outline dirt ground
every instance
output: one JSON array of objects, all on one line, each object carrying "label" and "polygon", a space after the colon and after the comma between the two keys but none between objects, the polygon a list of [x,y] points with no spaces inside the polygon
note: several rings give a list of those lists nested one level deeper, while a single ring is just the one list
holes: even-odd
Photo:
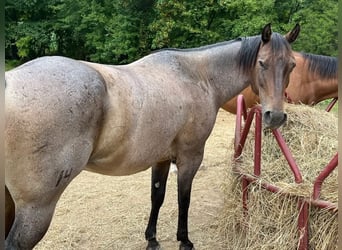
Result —
[{"label": "dirt ground", "polygon": [[[145,249],[147,244],[144,238],[144,233],[150,210],[150,181],[151,169],[131,176],[119,177],[105,176],[84,171],[71,183],[62,196],[58,204],[50,227],[44,238],[34,249],[38,250],[49,249],[134,249]],[[197,250],[214,249],[227,249],[217,232],[218,226],[218,218],[223,202],[223,193],[221,186],[224,179],[224,171],[230,171],[229,159],[232,153],[231,142],[234,136],[235,116],[220,109],[214,129],[206,144],[204,160],[194,180],[189,215],[189,237]],[[157,230],[157,237],[163,250],[171,250],[178,249],[179,244],[176,240],[177,216],[178,216],[177,201],[176,173],[172,172],[169,176],[165,200],[160,212]]]}]

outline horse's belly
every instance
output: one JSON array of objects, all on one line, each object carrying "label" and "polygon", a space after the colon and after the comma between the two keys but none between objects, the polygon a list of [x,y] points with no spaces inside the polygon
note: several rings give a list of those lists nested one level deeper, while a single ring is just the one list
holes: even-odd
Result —
[{"label": "horse's belly", "polygon": [[115,151],[101,157],[92,158],[88,163],[85,169],[89,171],[107,175],[116,176],[121,176],[134,174],[145,170],[152,166],[155,163],[167,160],[172,159],[172,155],[171,150],[166,148],[162,149],[161,147],[150,148],[139,147],[139,150],[134,148],[134,146],[130,145],[129,150],[124,150],[120,152]]},{"label": "horse's belly", "polygon": [[151,166],[147,165],[139,165],[141,166],[134,165],[136,166],[130,165],[110,165],[104,164],[98,165],[93,163],[89,163],[85,168],[85,170],[101,174],[113,176],[122,176],[131,175],[145,170],[149,168]]}]

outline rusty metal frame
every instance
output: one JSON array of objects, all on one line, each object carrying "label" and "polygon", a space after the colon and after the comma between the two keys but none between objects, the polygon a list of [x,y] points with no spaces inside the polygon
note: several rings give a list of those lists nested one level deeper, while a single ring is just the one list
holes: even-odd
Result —
[{"label": "rusty metal frame", "polygon": [[[257,181],[265,189],[274,193],[280,193],[294,196],[285,192],[275,185],[264,182],[260,182],[261,170],[261,151],[262,129],[262,122],[260,106],[254,106],[247,112],[246,106],[244,100],[243,95],[239,95],[237,99],[237,108],[234,145],[234,170],[241,176],[242,192],[242,204],[245,216],[248,212],[248,185]],[[337,204],[320,199],[320,195],[321,187],[324,181],[338,165],[338,155],[337,153],[328,164],[315,179],[313,189],[313,193],[312,197],[298,197],[298,211],[299,209],[298,224],[299,241],[298,248],[300,250],[305,250],[309,249],[309,208],[311,205],[319,208],[323,208],[327,210],[334,211],[338,210]],[[255,129],[254,166],[254,175],[243,173],[239,167],[239,162],[241,162],[241,155],[254,117],[255,119]],[[274,130],[271,130],[279,146],[285,157],[293,174],[295,183],[299,184],[303,182],[301,172],[292,155],[283,137],[278,129]],[[335,104],[338,98],[334,98],[325,110],[329,112]]]}]

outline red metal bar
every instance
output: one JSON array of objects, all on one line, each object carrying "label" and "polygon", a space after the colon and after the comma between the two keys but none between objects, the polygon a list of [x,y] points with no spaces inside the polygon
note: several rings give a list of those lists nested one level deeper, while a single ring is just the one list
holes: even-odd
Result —
[{"label": "red metal bar", "polygon": [[324,169],[323,169],[315,180],[314,184],[313,193],[313,199],[315,200],[319,198],[322,184],[323,182],[337,166],[338,164],[338,155],[336,152],[336,154]]},{"label": "red metal bar", "polygon": [[235,139],[234,144],[235,150],[237,149],[238,145],[240,142],[242,126],[242,119],[243,117],[245,121],[247,116],[246,106],[245,104],[243,95],[239,94],[237,98],[237,109],[236,116],[235,135]]},{"label": "red metal bar", "polygon": [[254,173],[256,176],[260,176],[261,172],[261,139],[262,139],[261,135],[262,121],[260,108],[255,110],[255,115],[256,113],[255,120],[255,139],[254,158]]},{"label": "red metal bar", "polygon": [[273,135],[274,135],[277,142],[287,161],[294,175],[295,181],[297,183],[301,183],[302,181],[302,177],[299,169],[298,166],[295,161],[283,137],[277,128],[276,130],[272,130]]},{"label": "red metal bar", "polygon": [[[238,143],[240,143],[241,137],[242,118],[242,106],[244,106],[241,103],[240,96],[239,94],[237,101],[238,101],[237,106],[236,121],[235,126],[235,130],[234,147],[234,151],[236,152],[238,147]],[[242,99],[242,103],[243,103],[243,97]]]},{"label": "red metal bar", "polygon": [[316,207],[324,209],[335,212],[338,211],[338,207],[337,204],[327,201],[321,200],[311,200],[305,199],[310,202],[310,204],[314,205]]},{"label": "red metal bar", "polygon": [[339,98],[334,97],[336,98],[333,98],[331,102],[329,104],[326,109],[327,112],[330,112],[333,107],[336,103],[338,99]]},{"label": "red metal bar", "polygon": [[309,208],[309,204],[304,200],[300,199],[298,203],[299,214],[298,221],[299,241],[298,249],[301,250],[305,250],[309,249],[309,232],[308,228]]},{"label": "red metal bar", "polygon": [[246,105],[244,100],[244,96],[241,94],[239,95],[238,96],[237,100],[238,104],[237,109],[238,111],[240,107],[241,111],[242,112],[240,112],[244,119],[245,121],[247,117],[247,110]]},{"label": "red metal bar", "polygon": [[[278,187],[268,183],[262,182],[258,185],[260,185],[267,190],[274,193],[282,193],[281,189]],[[243,173],[238,167],[238,169],[243,177],[244,178],[250,183],[257,182],[259,181],[258,177],[256,177]]]},{"label": "red metal bar", "polygon": [[[240,168],[236,168],[237,172],[238,173],[244,178],[248,181],[249,184],[255,182],[259,182],[258,185],[260,185],[265,189],[271,192],[284,194],[292,196],[296,196],[297,195],[287,193],[287,192],[274,185],[268,183],[262,182],[260,184],[260,180],[259,178],[242,172]],[[328,210],[335,211],[338,209],[337,204],[319,199],[315,200],[308,198],[303,198],[305,197],[301,198],[304,200],[308,203],[316,207],[323,208]],[[246,206],[247,208],[247,203]]]},{"label": "red metal bar", "polygon": [[248,115],[245,121],[244,127],[243,130],[240,125],[239,129],[240,131],[242,130],[242,132],[236,132],[236,134],[239,134],[239,140],[235,140],[235,151],[234,158],[236,159],[241,155],[248,133],[250,129],[251,124],[253,120],[255,112],[255,108],[252,108],[250,112],[248,112]]}]

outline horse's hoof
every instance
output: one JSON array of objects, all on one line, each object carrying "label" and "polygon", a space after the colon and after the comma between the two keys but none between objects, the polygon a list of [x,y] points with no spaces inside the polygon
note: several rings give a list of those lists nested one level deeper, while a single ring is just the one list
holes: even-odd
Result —
[{"label": "horse's hoof", "polygon": [[180,244],[179,250],[195,250],[194,245],[193,247],[193,243],[192,243],[190,241],[183,243],[182,241]]},{"label": "horse's hoof", "polygon": [[153,240],[148,241],[148,247],[147,245],[146,250],[161,250],[160,244],[155,239]]}]

